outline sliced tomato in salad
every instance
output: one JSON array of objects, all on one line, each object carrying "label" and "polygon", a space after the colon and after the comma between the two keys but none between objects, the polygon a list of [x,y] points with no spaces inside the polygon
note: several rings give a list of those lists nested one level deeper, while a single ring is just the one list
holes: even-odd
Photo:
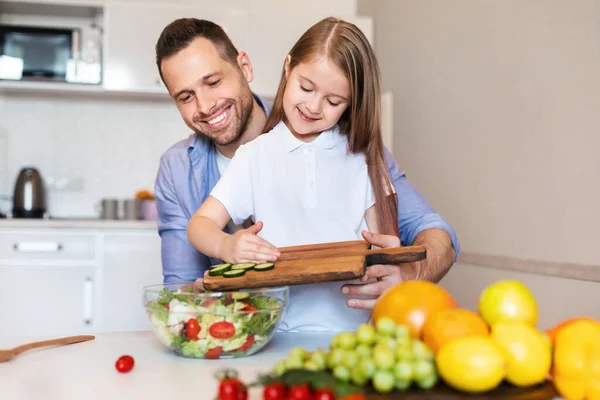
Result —
[{"label": "sliced tomato in salad", "polygon": [[190,318],[187,323],[185,327],[185,330],[187,338],[191,340],[197,340],[199,339],[198,334],[200,333],[201,329],[201,328],[197,320],[193,318]]},{"label": "sliced tomato in salad", "polygon": [[235,334],[235,328],[233,324],[229,322],[225,321],[221,321],[212,324],[209,328],[209,334],[213,337],[217,339],[227,339],[233,337]]},{"label": "sliced tomato in salad", "polygon": [[215,359],[219,357],[222,352],[222,346],[217,347],[213,348],[212,348],[207,351],[205,355],[205,358],[210,359]]},{"label": "sliced tomato in salad", "polygon": [[254,343],[255,339],[254,340],[254,335],[248,335],[248,336],[244,344],[237,349],[237,351],[245,351],[251,348]]},{"label": "sliced tomato in salad", "polygon": [[246,305],[245,307],[241,309],[241,311],[250,312],[257,311],[258,309],[257,307],[251,304],[245,303]]},{"label": "sliced tomato in salad", "polygon": [[199,306],[202,307],[209,307],[217,301],[219,299],[213,298],[209,298],[211,299],[207,299],[201,302]]}]

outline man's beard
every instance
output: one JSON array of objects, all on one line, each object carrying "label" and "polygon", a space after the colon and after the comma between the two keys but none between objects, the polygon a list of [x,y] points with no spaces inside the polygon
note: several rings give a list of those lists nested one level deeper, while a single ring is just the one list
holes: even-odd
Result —
[{"label": "man's beard", "polygon": [[[249,95],[241,95],[239,103],[233,103],[231,107],[235,109],[236,120],[229,123],[229,126],[224,127],[223,130],[215,131],[208,133],[196,130],[196,133],[209,139],[219,146],[227,146],[237,142],[246,130],[252,119],[252,115],[254,104],[252,95],[250,92]],[[235,108],[240,103],[240,109]],[[235,110],[230,110],[229,112],[233,112]],[[233,135],[229,133],[233,131]]]}]

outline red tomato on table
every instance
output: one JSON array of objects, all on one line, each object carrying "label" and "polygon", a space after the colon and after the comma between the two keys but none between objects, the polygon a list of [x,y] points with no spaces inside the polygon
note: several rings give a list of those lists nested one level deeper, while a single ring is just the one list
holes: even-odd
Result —
[{"label": "red tomato on table", "polygon": [[222,380],[219,385],[219,389],[218,400],[246,400],[248,396],[247,389],[239,379],[233,378],[227,378]]},{"label": "red tomato on table", "polygon": [[286,388],[284,384],[278,383],[272,383],[264,387],[263,394],[263,400],[286,400]]},{"label": "red tomato on table", "polygon": [[118,371],[122,373],[129,372],[134,366],[134,358],[128,355],[123,355],[117,360],[115,366],[117,370]]}]

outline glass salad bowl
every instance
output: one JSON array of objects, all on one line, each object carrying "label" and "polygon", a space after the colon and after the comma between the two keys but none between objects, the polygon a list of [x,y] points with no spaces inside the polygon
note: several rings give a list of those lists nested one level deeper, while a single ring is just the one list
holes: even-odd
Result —
[{"label": "glass salad bowl", "polygon": [[280,321],[288,300],[289,289],[285,287],[250,289],[228,292],[206,292],[200,287],[192,282],[162,284],[145,287],[143,298],[145,308],[154,332],[159,340],[174,353],[184,357],[204,359],[232,358],[252,355],[264,347],[271,339]]}]

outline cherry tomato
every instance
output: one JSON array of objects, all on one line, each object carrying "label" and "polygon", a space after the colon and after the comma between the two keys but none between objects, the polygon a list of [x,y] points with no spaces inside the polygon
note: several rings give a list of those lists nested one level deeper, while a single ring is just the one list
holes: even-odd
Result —
[{"label": "cherry tomato", "polygon": [[201,328],[197,320],[193,318],[190,318],[187,323],[186,326],[186,335],[188,339],[193,340],[198,340],[198,334],[200,333],[201,329]]},{"label": "cherry tomato", "polygon": [[302,384],[300,385],[295,385],[290,388],[288,399],[291,400],[313,400],[312,394],[310,388],[307,384]]},{"label": "cherry tomato", "polygon": [[128,355],[123,355],[117,360],[115,366],[118,372],[125,373],[130,371],[134,366],[134,358]]},{"label": "cherry tomato", "polygon": [[315,395],[314,399],[317,400],[335,400],[335,396],[334,392],[329,389],[318,389],[315,393]]},{"label": "cherry tomato", "polygon": [[228,378],[221,380],[219,386],[219,393],[218,400],[246,400],[248,395],[247,390],[244,385],[239,379],[233,378]]},{"label": "cherry tomato", "polygon": [[366,398],[364,395],[355,393],[344,397],[339,400],[366,400]]},{"label": "cherry tomato", "polygon": [[220,346],[208,350],[206,354],[205,353],[205,358],[210,359],[217,359],[220,355],[222,351],[222,347]]},{"label": "cherry tomato", "polygon": [[237,351],[243,351],[247,350],[252,347],[252,346],[254,343],[254,335],[249,335],[243,345],[239,347]]},{"label": "cherry tomato", "polygon": [[272,383],[264,387],[263,394],[263,400],[285,400],[286,390],[286,386],[281,383]]},{"label": "cherry tomato", "polygon": [[219,339],[225,339],[233,337],[235,333],[235,328],[233,324],[229,322],[225,321],[220,321],[222,322],[217,322],[213,324],[209,327],[209,332],[212,337]]},{"label": "cherry tomato", "polygon": [[168,310],[170,310],[170,305],[168,304],[167,303],[164,307]]}]

